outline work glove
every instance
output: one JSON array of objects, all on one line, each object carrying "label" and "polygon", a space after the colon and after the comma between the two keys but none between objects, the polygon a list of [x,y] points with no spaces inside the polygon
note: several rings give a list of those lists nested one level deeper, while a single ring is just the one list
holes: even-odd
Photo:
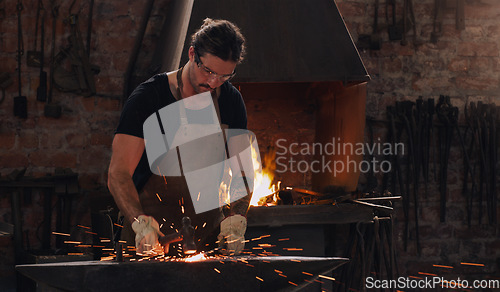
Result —
[{"label": "work glove", "polygon": [[247,225],[247,220],[244,216],[240,215],[233,215],[224,219],[220,224],[220,233],[218,236],[218,242],[221,252],[226,255],[238,255],[244,248],[245,244],[245,240],[244,235],[246,231]]},{"label": "work glove", "polygon": [[160,232],[158,223],[153,217],[144,215],[140,215],[138,218],[134,218],[134,222],[132,224],[132,228],[136,235],[135,239],[136,247],[136,254],[143,255],[160,255],[164,254],[164,250],[161,244],[159,243],[158,238],[165,235]]}]

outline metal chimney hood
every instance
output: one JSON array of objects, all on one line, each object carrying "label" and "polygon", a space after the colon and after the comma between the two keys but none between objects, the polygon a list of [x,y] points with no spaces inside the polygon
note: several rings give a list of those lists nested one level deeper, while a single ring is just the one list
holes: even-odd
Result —
[{"label": "metal chimney hood", "polygon": [[347,83],[367,82],[370,78],[341,16],[334,0],[195,0],[183,50],[181,65],[186,62],[191,35],[199,28],[206,17],[217,19],[226,19],[233,22],[239,26],[247,40],[247,58],[238,66],[234,82],[308,82],[341,81]]}]

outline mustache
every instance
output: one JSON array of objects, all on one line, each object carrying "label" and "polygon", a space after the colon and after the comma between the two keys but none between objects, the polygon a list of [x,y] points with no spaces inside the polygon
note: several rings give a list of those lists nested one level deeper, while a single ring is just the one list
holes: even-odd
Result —
[{"label": "mustache", "polygon": [[199,87],[202,87],[210,90],[211,91],[215,90],[216,89],[209,86],[211,85],[205,84],[199,84]]}]

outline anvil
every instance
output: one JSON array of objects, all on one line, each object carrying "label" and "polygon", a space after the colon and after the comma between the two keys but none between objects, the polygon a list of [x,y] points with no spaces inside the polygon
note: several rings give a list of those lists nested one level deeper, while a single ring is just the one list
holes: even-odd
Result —
[{"label": "anvil", "polygon": [[267,257],[237,256],[238,257],[210,258],[205,260],[193,262],[175,261],[145,261],[137,262],[91,261],[39,264],[17,265],[16,269],[23,274],[39,283],[66,291],[295,291],[311,283],[320,275],[332,271],[349,260],[345,258],[331,257],[299,257],[271,256]]}]

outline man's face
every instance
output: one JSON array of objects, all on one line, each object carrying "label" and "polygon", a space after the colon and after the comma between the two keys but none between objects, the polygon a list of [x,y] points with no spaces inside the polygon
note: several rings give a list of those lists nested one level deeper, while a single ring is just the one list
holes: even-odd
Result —
[{"label": "man's face", "polygon": [[207,53],[203,55],[198,55],[194,48],[190,46],[189,53],[189,58],[191,62],[191,67],[189,73],[189,80],[195,92],[199,93],[211,91],[222,85],[227,80],[231,78],[235,70],[237,63],[232,61],[225,61],[211,54]]}]

